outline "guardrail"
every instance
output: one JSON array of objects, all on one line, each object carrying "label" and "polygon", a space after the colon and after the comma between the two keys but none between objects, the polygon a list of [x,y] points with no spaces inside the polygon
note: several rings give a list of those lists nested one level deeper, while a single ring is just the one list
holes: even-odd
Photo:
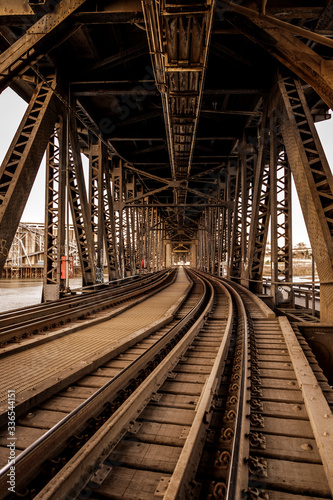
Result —
[{"label": "guardrail", "polygon": [[[320,285],[314,282],[298,283],[294,283],[286,282],[279,281],[277,284],[281,292],[281,293],[286,292],[289,294],[293,294],[296,304],[296,298],[303,299],[303,303],[296,305],[300,305],[306,309],[312,309],[312,314],[315,315],[315,311],[320,311]],[[263,290],[265,295],[269,295],[272,283],[268,281],[263,281]]]}]

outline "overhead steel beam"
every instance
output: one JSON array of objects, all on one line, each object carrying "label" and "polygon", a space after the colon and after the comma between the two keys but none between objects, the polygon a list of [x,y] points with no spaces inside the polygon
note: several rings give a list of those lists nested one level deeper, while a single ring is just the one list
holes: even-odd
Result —
[{"label": "overhead steel beam", "polygon": [[141,43],[134,46],[129,48],[130,49],[123,50],[109,57],[97,62],[90,67],[85,70],[84,73],[87,73],[101,69],[109,69],[114,67],[120,64],[131,61],[131,60],[141,56],[142,54],[146,54],[147,48],[147,43]]},{"label": "overhead steel beam", "polygon": [[329,26],[330,26],[333,20],[333,0],[329,0],[326,6],[323,10],[320,16],[316,25],[316,31],[325,29]]},{"label": "overhead steel beam", "polygon": [[276,18],[273,16],[265,15],[252,9],[239,5],[229,0],[221,0],[221,2],[227,6],[226,8],[243,15],[250,19],[258,26],[264,29],[271,29],[271,26],[277,27],[284,31],[306,38],[328,47],[333,48],[333,41],[325,37],[314,32],[281,20]]},{"label": "overhead steel beam", "polygon": [[9,149],[0,168],[0,271],[4,265],[17,228],[27,201],[55,123],[57,116],[54,93],[55,79],[45,83],[41,83],[37,86],[26,112],[19,126]]},{"label": "overhead steel beam", "polygon": [[[214,2],[204,0],[185,11],[182,5],[170,4],[153,0],[143,0],[143,9],[147,34],[157,88],[161,93],[172,175],[173,180],[188,180],[192,162],[205,76],[207,60],[212,28],[212,20],[214,9]],[[186,201],[186,192],[184,188],[174,189],[175,202],[181,203]]]},{"label": "overhead steel beam", "polygon": [[150,173],[136,168],[131,165],[127,164],[125,164],[125,168],[130,170],[141,176],[155,180],[158,182],[164,183],[165,184],[169,184],[171,181],[171,179],[159,177]]},{"label": "overhead steel beam", "polygon": [[[171,208],[179,208],[177,207],[186,208],[194,208],[201,209],[207,207],[225,207],[231,209],[233,209],[235,205],[233,201],[216,201],[216,199],[214,203],[188,203],[184,204],[166,203],[148,203],[144,205],[148,207]],[[143,205],[139,204],[132,202],[127,202],[126,205],[127,206],[141,207]],[[185,213],[185,218],[188,218]]]},{"label": "overhead steel beam", "polygon": [[[333,40],[313,32],[276,19],[271,16],[266,16],[245,7],[237,5],[227,0],[221,2],[233,11],[243,15],[246,19],[237,26],[243,34],[247,36],[256,43],[259,43],[262,47],[309,84],[321,97],[330,108],[333,108],[333,61],[325,59],[319,55],[307,45],[294,35],[299,35],[320,44],[333,48]],[[248,19],[252,24],[248,25]]]},{"label": "overhead steel beam", "polygon": [[53,12],[47,13],[30,28],[27,31],[27,32],[0,55],[0,91],[3,91],[10,83],[13,77],[21,75],[42,56],[46,53],[42,49],[43,45],[60,25],[79,7],[84,4],[86,0],[61,0],[54,8]]},{"label": "overhead steel beam", "polygon": [[291,7],[269,7],[271,6],[266,7],[266,13],[271,16],[281,19],[309,19],[318,18],[322,13],[324,7],[317,6],[319,7],[313,6],[308,7],[306,6],[298,6],[296,5]]},{"label": "overhead steel beam", "polygon": [[[127,81],[120,82],[114,81],[102,81],[86,82],[82,81],[78,82],[72,82],[71,86],[74,96],[91,96],[124,95],[145,95],[150,96],[159,95],[159,90],[152,88],[145,88],[145,86],[149,87],[153,86],[153,81],[135,81],[131,82]],[[207,89],[203,90],[203,96],[220,95],[261,95],[267,91],[263,89],[247,88],[231,89],[216,88],[218,89]],[[117,88],[113,87],[118,84],[123,84]],[[123,88],[128,85],[131,84],[131,88]]]}]

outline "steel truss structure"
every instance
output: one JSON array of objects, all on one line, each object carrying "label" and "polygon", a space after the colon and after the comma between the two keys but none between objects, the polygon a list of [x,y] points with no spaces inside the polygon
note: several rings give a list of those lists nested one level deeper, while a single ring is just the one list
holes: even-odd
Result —
[{"label": "steel truss structure", "polygon": [[[272,269],[272,293],[276,304],[294,305],[289,286],[292,281],[292,226],[291,185],[294,178],[321,283],[321,318],[333,322],[333,178],[315,127],[315,122],[328,118],[328,109],[333,107],[332,10],[328,1],[308,2],[244,2],[200,0],[186,3],[149,0],[116,4],[96,0],[94,10],[86,0],[47,0],[37,3],[26,0],[11,0],[11,11],[0,3],[0,91],[10,86],[29,103],[0,169],[0,270],[4,265],[45,150],[46,152],[44,271],[44,300],[59,297],[66,290],[66,265],[70,255],[65,244],[65,226],[71,216],[74,226],[84,287],[144,272],[152,272],[181,261],[220,276],[224,275],[261,294],[266,244],[271,226]],[[88,175],[84,175],[83,156],[89,162]]]}]

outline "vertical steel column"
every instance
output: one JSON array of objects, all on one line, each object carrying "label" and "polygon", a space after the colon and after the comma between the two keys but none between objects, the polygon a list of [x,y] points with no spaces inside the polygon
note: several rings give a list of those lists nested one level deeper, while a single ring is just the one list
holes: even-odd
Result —
[{"label": "vertical steel column", "polygon": [[3,268],[10,248],[36,176],[44,153],[53,130],[57,117],[56,102],[53,91],[57,82],[53,78],[47,82],[38,84],[6,155],[0,168],[0,272]]},{"label": "vertical steel column", "polygon": [[145,204],[148,204],[149,200],[147,196],[143,200],[143,232],[144,250],[144,254],[145,266],[148,271],[150,271],[150,263],[149,242],[150,233],[149,222],[149,207],[146,207]]},{"label": "vertical steel column", "polygon": [[[220,217],[219,215],[219,224],[220,228],[219,233],[220,234],[218,243],[219,255],[218,259],[219,265],[218,275],[221,276],[223,275],[223,271],[227,264],[228,247],[228,243],[227,228],[228,228],[227,221],[227,210],[225,206],[219,208]],[[224,172],[224,178],[222,182],[220,177],[219,180],[219,194],[218,199],[222,201],[228,201],[227,173],[228,172]]]},{"label": "vertical steel column", "polygon": [[237,162],[232,161],[228,161],[227,170],[226,197],[231,201],[235,203],[232,209],[229,205],[226,211],[226,245],[225,252],[227,264],[227,276],[231,277],[232,262],[233,238],[233,224],[234,214],[236,210],[236,201],[238,201],[238,193],[236,193],[237,179],[238,175]]},{"label": "vertical steel column", "polygon": [[277,167],[277,234],[278,256],[279,265],[278,272],[278,278],[282,283],[279,285],[281,293],[283,289],[283,296],[278,299],[285,305],[294,306],[294,297],[292,284],[283,286],[283,282],[291,283],[293,275],[292,256],[292,197],[291,172],[288,161],[279,127],[277,129],[277,144],[278,148]]},{"label": "vertical steel column", "polygon": [[104,243],[103,239],[104,231],[104,219],[103,196],[103,178],[105,170],[105,164],[107,161],[107,152],[106,147],[100,139],[97,144],[93,144],[90,146],[89,157],[89,198],[91,221],[94,240],[95,254],[94,259],[96,283],[103,283],[104,279],[103,275],[104,255]]},{"label": "vertical steel column", "polygon": [[247,215],[248,199],[247,172],[246,143],[244,138],[241,148],[240,159],[240,186],[241,198],[240,202],[241,212],[239,219],[241,225],[240,234],[240,257],[239,268],[238,272],[241,279],[241,283],[246,286],[249,284],[244,280],[245,267],[244,269],[244,262],[246,254],[247,246]]},{"label": "vertical steel column", "polygon": [[125,264],[124,245],[123,222],[124,195],[123,178],[123,167],[122,160],[113,158],[112,165],[112,181],[113,187],[114,209],[114,217],[116,233],[116,239],[118,246],[118,255],[120,270],[120,277],[125,277]]},{"label": "vertical steel column", "polygon": [[[126,209],[127,235],[128,260],[128,269],[131,275],[136,274],[136,252],[135,229],[135,208],[129,205]],[[126,202],[128,202],[132,199],[136,197],[136,189],[135,176],[131,173],[127,173],[126,186]]]},{"label": "vertical steel column", "polygon": [[[145,257],[144,231],[144,208],[137,208],[137,230],[138,252],[138,268],[140,273],[144,272],[143,271],[142,262],[144,261]],[[137,187],[137,192],[138,196],[143,195],[143,189],[142,185]],[[141,198],[139,203],[143,205],[143,198]]]},{"label": "vertical steel column", "polygon": [[44,272],[42,301],[57,300],[65,289],[66,280],[65,271],[61,266],[67,264],[61,259],[65,259],[65,213],[66,165],[67,152],[66,143],[66,121],[63,116],[59,116],[46,151],[45,205],[44,253]]},{"label": "vertical steel column", "polygon": [[290,283],[292,279],[292,252],[291,219],[291,175],[276,116],[272,116],[270,120],[271,136],[270,174],[271,182],[271,254],[272,276],[272,286],[271,291],[276,305],[282,304],[289,305],[293,305],[293,300],[292,285],[287,285],[283,286],[283,283]]},{"label": "vertical steel column", "polygon": [[77,132],[75,115],[71,115],[70,120],[70,142],[68,166],[68,179],[69,183],[68,190],[73,222],[80,260],[82,275],[82,281],[84,287],[95,283],[94,252],[94,244],[90,213],[88,205],[86,189],[80,151],[79,141]]},{"label": "vertical steel column", "polygon": [[120,278],[121,272],[119,262],[114,215],[115,213],[113,199],[113,186],[111,186],[111,177],[110,173],[111,165],[111,160],[108,159],[103,165],[104,169],[103,182],[103,216],[104,220],[103,223],[105,242],[106,253],[108,268],[108,277],[109,281]]},{"label": "vertical steel column", "polygon": [[271,295],[273,296],[275,304],[277,305],[279,301],[278,280],[278,273],[279,275],[278,266],[279,261],[278,254],[278,243],[277,220],[277,160],[278,156],[277,147],[277,139],[276,126],[277,122],[276,117],[272,116],[270,119],[270,171],[271,193],[270,200],[271,222]]},{"label": "vertical steel column", "polygon": [[256,293],[262,293],[262,280],[265,252],[268,233],[270,214],[270,151],[269,144],[270,138],[269,131],[270,129],[267,117],[267,111],[265,106],[262,122],[259,134],[259,145],[254,176],[253,197],[253,207],[250,226],[247,263],[248,265],[247,274],[250,290]]},{"label": "vertical steel column", "polygon": [[333,177],[317,132],[300,82],[291,78],[282,78],[278,81],[283,100],[284,108],[280,121],[285,146],[298,194],[310,240],[321,284],[320,289],[320,315],[322,321],[333,321],[333,197]]},{"label": "vertical steel column", "polygon": [[229,180],[234,183],[230,186],[233,194],[233,199],[235,203],[234,210],[232,215],[231,230],[231,239],[229,259],[229,270],[231,279],[239,280],[241,275],[241,260],[242,256],[241,252],[242,232],[242,206],[241,183],[241,172],[239,167],[236,174]]}]

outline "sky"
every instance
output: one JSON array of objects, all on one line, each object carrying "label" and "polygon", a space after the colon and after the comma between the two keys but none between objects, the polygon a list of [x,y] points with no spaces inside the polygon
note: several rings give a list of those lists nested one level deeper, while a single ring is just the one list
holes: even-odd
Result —
[{"label": "sky", "polygon": [[[8,87],[0,96],[0,163],[4,157],[27,107],[27,104]],[[44,197],[40,193],[44,193],[45,171],[45,161],[43,160],[22,217],[22,222],[27,222],[44,223]],[[293,246],[303,241],[306,245],[310,244],[298,199],[296,190],[294,186],[293,191]],[[329,164],[333,166],[333,118],[316,124]],[[85,173],[87,173],[87,162],[85,158],[83,160]]]}]

